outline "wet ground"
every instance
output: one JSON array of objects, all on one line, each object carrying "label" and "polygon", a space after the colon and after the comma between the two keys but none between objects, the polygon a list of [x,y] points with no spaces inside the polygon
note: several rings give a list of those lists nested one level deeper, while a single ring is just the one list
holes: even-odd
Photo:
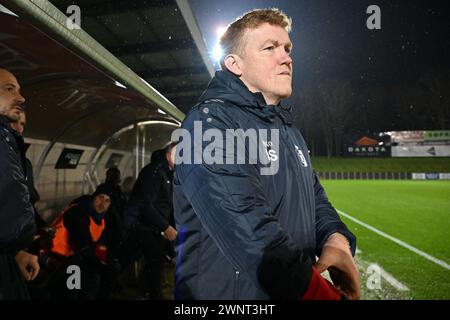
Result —
[{"label": "wet ground", "polygon": [[[143,264],[143,261],[138,261],[138,262],[125,271],[120,278],[120,287],[113,294],[111,298],[114,300],[151,300],[144,293],[142,286],[142,281],[138,275]],[[169,262],[165,262],[164,276],[162,282],[162,292],[165,300],[173,300],[175,267],[173,263]]]}]

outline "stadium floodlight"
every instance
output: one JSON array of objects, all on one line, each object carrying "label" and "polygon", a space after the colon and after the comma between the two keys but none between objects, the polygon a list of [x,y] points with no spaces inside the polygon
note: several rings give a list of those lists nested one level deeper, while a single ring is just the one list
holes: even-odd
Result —
[{"label": "stadium floodlight", "polygon": [[219,43],[217,43],[214,48],[213,51],[213,57],[215,60],[215,61],[219,62],[221,60],[223,53],[222,49]]},{"label": "stadium floodlight", "polygon": [[220,45],[220,39],[221,37],[225,32],[227,28],[223,26],[220,26],[216,28],[216,34],[217,38],[216,43],[213,49],[212,54],[213,57],[215,61],[219,62],[221,59],[223,55],[223,51]]}]

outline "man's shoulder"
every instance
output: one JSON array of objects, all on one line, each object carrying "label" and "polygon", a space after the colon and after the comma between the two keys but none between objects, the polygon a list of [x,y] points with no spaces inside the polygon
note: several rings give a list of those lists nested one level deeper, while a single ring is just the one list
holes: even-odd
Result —
[{"label": "man's shoulder", "polygon": [[199,102],[195,105],[192,108],[189,112],[188,111],[187,117],[189,117],[193,115],[204,114],[218,113],[225,112],[225,108],[226,108],[230,107],[230,103],[224,100],[220,99],[207,99]]},{"label": "man's shoulder", "polygon": [[154,174],[155,170],[159,164],[159,163],[157,164],[153,162],[151,162],[149,163],[141,169],[140,175],[145,176],[152,175]]},{"label": "man's shoulder", "polygon": [[153,163],[149,163],[141,169],[138,179],[139,180],[139,184],[142,184],[142,188],[147,188],[143,186],[146,186],[149,184],[153,185],[154,181],[160,177],[162,169],[160,164]]},{"label": "man's shoulder", "polygon": [[208,126],[214,126],[215,122],[219,120],[222,124],[224,123],[231,126],[236,118],[236,115],[238,107],[228,101],[221,99],[208,99],[202,101],[197,104],[190,110],[185,119],[182,126],[184,128],[193,128],[195,121],[200,121]]},{"label": "man's shoulder", "polygon": [[66,217],[82,216],[87,215],[88,206],[88,202],[92,196],[88,195],[83,195],[71,201],[69,205],[66,207],[64,215]]},{"label": "man's shoulder", "polygon": [[1,159],[9,159],[0,161],[0,166],[2,170],[6,170],[10,171],[12,169],[4,169],[5,167],[14,166],[18,166],[24,175],[21,161],[19,147],[17,143],[16,139],[12,132],[3,126],[0,126],[0,155]]},{"label": "man's shoulder", "polygon": [[1,124],[0,125],[0,141],[5,142],[9,144],[14,143],[14,137],[11,131],[7,128]]}]

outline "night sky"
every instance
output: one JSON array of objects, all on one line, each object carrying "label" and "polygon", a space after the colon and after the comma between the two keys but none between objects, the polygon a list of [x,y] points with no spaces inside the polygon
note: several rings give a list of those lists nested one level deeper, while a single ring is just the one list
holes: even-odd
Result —
[{"label": "night sky", "polygon": [[[369,108],[383,108],[383,113],[388,113],[397,95],[392,89],[405,85],[413,84],[432,70],[444,70],[450,75],[450,7],[448,1],[418,1],[312,0],[286,1],[191,0],[190,2],[208,46],[212,50],[217,38],[215,31],[221,25],[225,26],[244,12],[256,8],[278,7],[293,18],[293,29],[290,36],[294,44],[293,57],[294,63],[293,96],[287,100],[294,108],[299,116],[303,107],[300,97],[303,88],[309,84],[317,86],[327,80],[332,79],[351,82],[352,88],[362,101],[365,89],[382,88],[383,92],[389,92],[382,105],[370,106],[370,98],[365,99]],[[370,130],[392,130],[443,129],[442,125],[449,125],[450,121],[439,121],[438,117],[431,115],[427,122],[421,121],[406,123],[401,111],[397,111],[389,117],[367,121],[372,122],[380,122]],[[366,25],[366,21],[369,16],[366,12],[368,5],[378,5],[381,10],[381,30],[369,30]],[[411,104],[411,112],[417,112],[414,108],[415,101],[407,102]],[[424,105],[418,112],[423,113],[428,106]]]},{"label": "night sky", "polygon": [[[221,25],[225,26],[245,11],[257,8],[278,7],[293,18],[293,30],[290,36],[294,44],[293,56],[295,68],[296,80],[320,79],[328,77],[348,78],[361,84],[392,84],[420,74],[426,69],[432,67],[448,67],[450,63],[450,7],[447,1],[381,1],[341,0],[337,1],[323,0],[275,1],[191,0],[191,5],[208,45],[212,49],[216,40],[215,29]],[[366,10],[370,4],[377,4],[381,10],[381,30],[369,30],[366,26],[367,17]]]}]

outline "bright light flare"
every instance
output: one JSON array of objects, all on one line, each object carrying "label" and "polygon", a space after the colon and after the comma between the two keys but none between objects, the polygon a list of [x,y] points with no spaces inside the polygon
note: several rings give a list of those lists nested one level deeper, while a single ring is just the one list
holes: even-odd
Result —
[{"label": "bright light flare", "polygon": [[220,26],[216,28],[216,34],[217,38],[216,43],[212,51],[212,55],[215,61],[219,62],[221,59],[223,55],[223,52],[221,47],[219,43],[220,43],[220,39],[225,32],[226,32],[227,28],[223,26]]},{"label": "bright light flare", "polygon": [[223,52],[221,47],[219,43],[217,43],[214,48],[212,54],[214,59],[218,62],[220,61],[223,55]]},{"label": "bright light flare", "polygon": [[216,32],[217,38],[220,39],[227,29],[227,28],[223,26],[219,26],[218,28],[217,26]]}]

